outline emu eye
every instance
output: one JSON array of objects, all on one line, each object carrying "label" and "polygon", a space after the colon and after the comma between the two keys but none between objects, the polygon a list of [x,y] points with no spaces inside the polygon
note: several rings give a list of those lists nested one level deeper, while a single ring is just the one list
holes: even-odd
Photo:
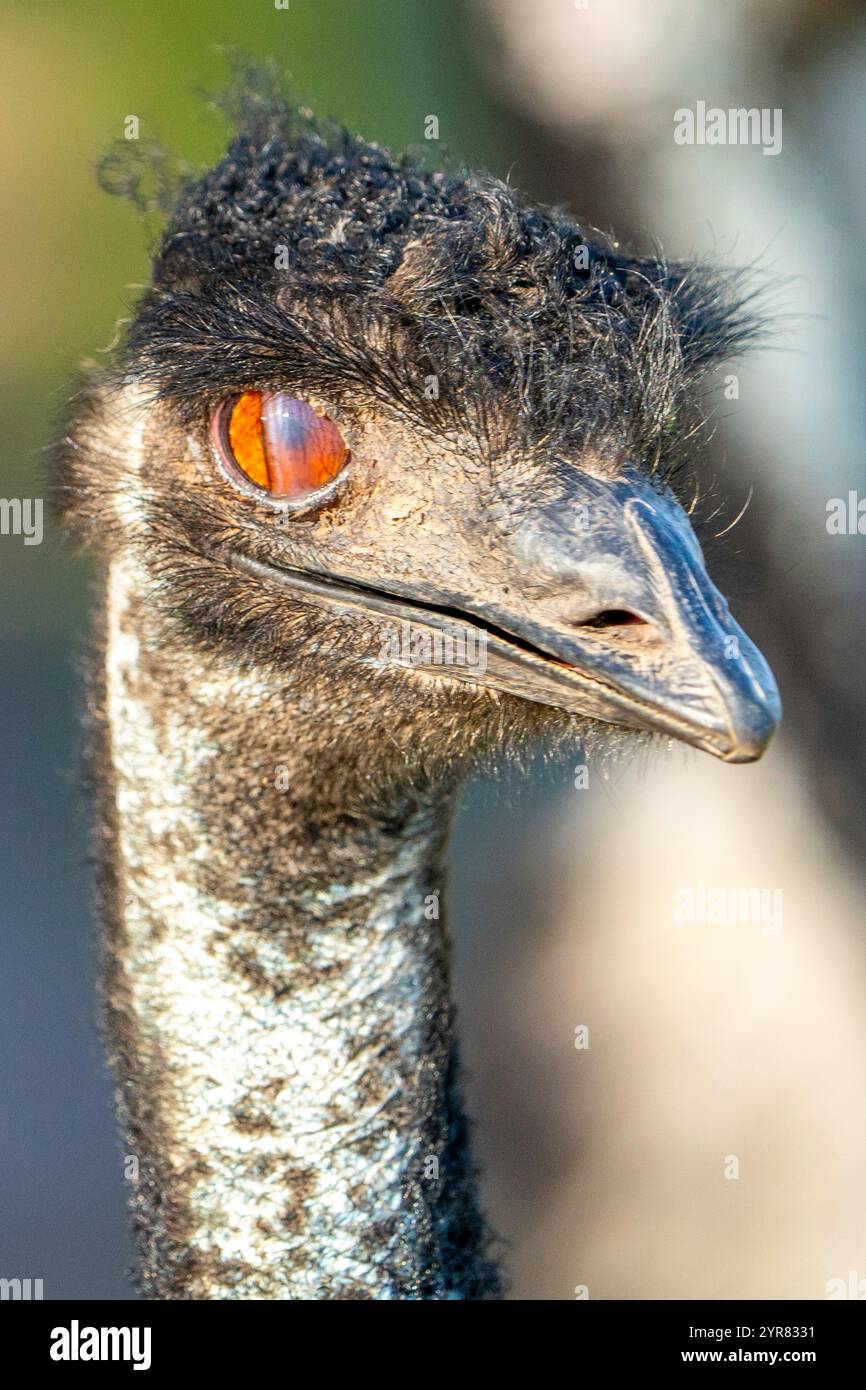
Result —
[{"label": "emu eye", "polygon": [[263,494],[274,500],[297,501],[317,491],[335,479],[349,460],[349,451],[336,425],[306,402],[284,392],[247,391],[240,395],[227,398],[218,405],[212,418],[211,433],[214,447],[230,479],[251,495]]}]

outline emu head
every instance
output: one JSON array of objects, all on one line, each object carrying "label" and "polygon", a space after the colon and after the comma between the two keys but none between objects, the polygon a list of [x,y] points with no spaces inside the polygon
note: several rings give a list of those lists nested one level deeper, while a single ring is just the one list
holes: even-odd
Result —
[{"label": "emu head", "polygon": [[336,130],[323,130],[295,115],[236,139],[220,165],[178,201],[119,362],[85,391],[63,450],[62,497],[88,535],[109,552],[133,553],[153,615],[201,649],[265,669],[274,690],[304,691],[324,748],[337,729],[380,759],[442,769],[514,738],[586,736],[610,726],[671,736],[733,762],[760,757],[779,719],[779,702],[771,673],[708,576],[699,546],[672,482],[694,443],[696,385],[706,370],[752,337],[754,325],[730,281],[704,269],[630,258],[489,177],[433,175]]}]

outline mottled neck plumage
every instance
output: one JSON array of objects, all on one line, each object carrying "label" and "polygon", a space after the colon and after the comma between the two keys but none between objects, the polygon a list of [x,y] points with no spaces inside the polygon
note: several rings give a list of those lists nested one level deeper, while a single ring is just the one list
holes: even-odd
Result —
[{"label": "mottled neck plumage", "polygon": [[478,1208],[457,1091],[445,931],[437,907],[442,885],[441,856],[450,807],[447,798],[408,799],[385,815],[318,815],[303,728],[321,716],[285,679],[277,696],[266,677],[218,653],[207,658],[159,629],[143,576],[129,559],[118,558],[109,567],[101,715],[102,852],[108,1007],[111,1037],[131,1149],[141,1164],[135,1203],[143,1256],[143,1289],[148,1297],[205,1299],[474,1298],[495,1295],[499,1288]]}]

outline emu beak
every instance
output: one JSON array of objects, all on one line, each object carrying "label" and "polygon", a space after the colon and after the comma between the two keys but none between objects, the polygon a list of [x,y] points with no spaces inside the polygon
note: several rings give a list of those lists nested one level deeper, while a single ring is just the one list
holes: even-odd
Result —
[{"label": "emu beak", "polygon": [[[774,679],[763,656],[732,618],[726,602],[710,580],[688,517],[671,495],[659,493],[639,474],[603,481],[576,471],[568,498],[537,512],[494,546],[499,571],[506,550],[508,586],[479,579],[467,544],[441,566],[446,577],[380,580],[372,587],[367,564],[355,573],[288,569],[233,553],[230,563],[288,591],[296,600],[385,624],[380,631],[402,630],[421,638],[421,655],[370,658],[377,667],[396,664],[504,692],[540,704],[630,728],[670,735],[732,763],[760,758],[780,720],[780,702]],[[425,574],[424,552],[412,556],[417,577]],[[460,660],[471,638],[474,660]]]},{"label": "emu beak", "polygon": [[[526,697],[631,727],[669,734],[729,762],[745,762],[760,758],[779,722],[781,711],[776,683],[763,656],[731,616],[726,601],[709,579],[698,543],[685,512],[670,495],[660,494],[637,475],[603,482],[584,475],[574,482],[573,506],[541,510],[521,537],[518,564],[524,579],[521,612],[487,609],[482,619],[554,659],[555,665],[522,659],[521,693]],[[492,656],[488,645],[488,683],[514,690],[514,670],[506,676],[507,654],[498,642]]]}]

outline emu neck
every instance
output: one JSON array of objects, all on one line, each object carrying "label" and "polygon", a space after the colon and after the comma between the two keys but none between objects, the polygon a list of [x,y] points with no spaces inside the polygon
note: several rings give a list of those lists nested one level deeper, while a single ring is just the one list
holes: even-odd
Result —
[{"label": "emu neck", "polygon": [[119,559],[110,567],[102,701],[100,772],[107,1007],[129,1146],[139,1168],[133,1203],[143,1255],[143,1290],[148,1298],[471,1299],[497,1293],[497,1277],[486,1257],[487,1234],[479,1213],[458,1097],[448,985],[448,950],[441,910],[441,857],[450,808],[446,800],[409,798],[384,814],[319,816],[314,797],[315,773],[301,733],[310,720],[325,716],[286,687],[277,701],[265,675],[242,671],[227,657],[209,657],[160,631],[139,575]]}]

